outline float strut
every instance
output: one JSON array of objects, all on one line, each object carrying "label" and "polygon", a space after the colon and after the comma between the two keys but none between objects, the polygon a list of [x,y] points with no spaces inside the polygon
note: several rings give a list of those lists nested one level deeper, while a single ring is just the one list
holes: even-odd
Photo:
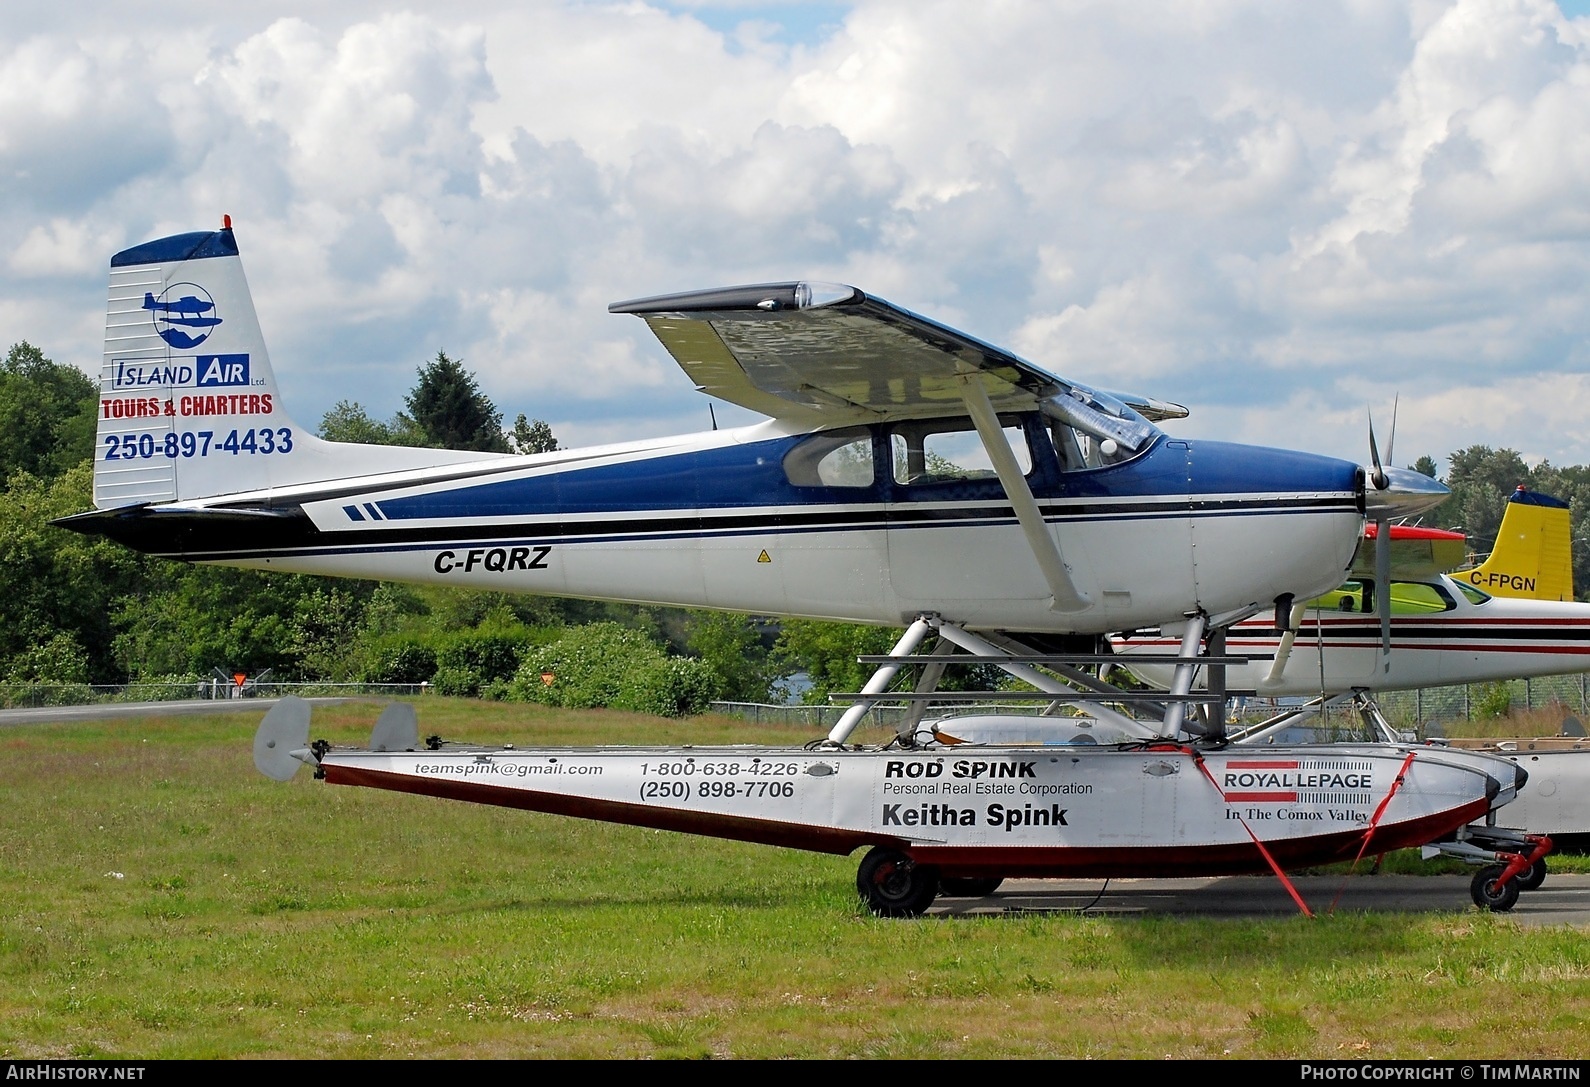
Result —
[{"label": "float strut", "polygon": [[[855,728],[879,699],[873,697],[861,699],[848,708],[829,733],[826,742],[831,745],[842,746]],[[919,617],[904,633],[889,655],[895,657],[910,655],[926,636],[933,625],[927,617]],[[874,696],[883,694],[900,669],[901,665],[884,665],[879,667],[860,693],[865,696]]]},{"label": "float strut", "polygon": [[1197,659],[1205,628],[1206,618],[1202,613],[1190,617],[1184,630],[1179,656],[1183,662],[1177,665],[1170,693],[1178,698],[1172,700],[1167,707],[1164,722],[1164,734],[1173,739],[1181,731],[1186,712],[1186,701],[1179,700],[1191,692],[1195,675],[1200,663]]}]

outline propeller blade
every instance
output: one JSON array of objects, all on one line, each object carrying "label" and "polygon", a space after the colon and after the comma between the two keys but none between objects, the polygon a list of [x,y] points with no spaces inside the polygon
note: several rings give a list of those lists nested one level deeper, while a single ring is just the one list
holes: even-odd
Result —
[{"label": "propeller blade", "polygon": [[1369,430],[1368,434],[1372,466],[1371,481],[1377,490],[1386,490],[1389,481],[1380,457],[1374,431],[1372,415],[1372,410],[1369,414]]},{"label": "propeller blade", "polygon": [[1400,393],[1394,395],[1393,415],[1390,428],[1386,453],[1386,461],[1388,465],[1395,466],[1395,461],[1393,452],[1395,440],[1398,409],[1400,401]]}]

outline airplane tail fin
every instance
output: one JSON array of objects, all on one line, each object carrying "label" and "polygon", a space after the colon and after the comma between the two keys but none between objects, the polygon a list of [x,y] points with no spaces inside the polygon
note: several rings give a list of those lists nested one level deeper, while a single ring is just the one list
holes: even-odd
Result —
[{"label": "airplane tail fin", "polygon": [[281,400],[243,270],[229,216],[221,230],[178,235],[140,244],[115,255],[111,261],[94,476],[94,503],[99,510],[183,502],[342,478],[494,458],[497,454],[323,442],[289,417]]},{"label": "airplane tail fin", "polygon": [[1452,575],[1496,596],[1570,601],[1574,599],[1569,505],[1558,499],[1525,489],[1521,484],[1507,504],[1493,551],[1482,565]]}]

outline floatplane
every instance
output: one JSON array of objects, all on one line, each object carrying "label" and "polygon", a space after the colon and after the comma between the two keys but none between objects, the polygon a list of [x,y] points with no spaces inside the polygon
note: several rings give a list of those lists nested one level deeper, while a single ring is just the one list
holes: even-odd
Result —
[{"label": "floatplane", "polygon": [[[308,709],[288,701],[268,713],[254,747],[260,768],[280,778],[307,763],[324,780],[840,854],[864,850],[856,886],[878,915],[920,914],[943,889],[973,890],[1005,876],[1231,874],[1312,865],[1424,843],[1453,834],[1514,795],[1524,776],[1512,764],[1405,745],[1249,750],[1184,737],[1196,669],[1227,660],[1203,651],[1234,624],[1263,613],[1278,620],[1341,581],[1366,521],[1417,515],[1447,494],[1440,484],[1412,472],[1297,452],[1173,438],[1155,424],[1187,414],[1177,404],[1096,390],[850,286],[792,281],[642,298],[609,308],[642,319],[700,390],[770,417],[746,428],[522,456],[324,442],[291,420],[276,385],[229,220],[222,229],[153,240],[112,257],[92,510],[58,522],[156,555],[203,563],[903,626],[906,632],[831,732],[805,747],[494,749],[419,741],[410,711],[391,710],[362,751],[308,743]],[[919,676],[908,697],[927,704],[952,649],[994,662],[1046,692],[1059,686],[1045,666],[1068,638],[1170,623],[1181,630],[1164,717],[1142,738],[1111,745],[948,744],[913,726],[881,745],[851,743],[852,731],[904,668]],[[193,312],[190,297],[213,303],[201,323],[174,327],[162,314]]]}]

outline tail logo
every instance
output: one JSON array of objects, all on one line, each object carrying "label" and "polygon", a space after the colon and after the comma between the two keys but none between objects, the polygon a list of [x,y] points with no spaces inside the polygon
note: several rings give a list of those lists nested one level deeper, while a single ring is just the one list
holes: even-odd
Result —
[{"label": "tail logo", "polygon": [[216,313],[215,302],[207,290],[196,284],[183,282],[170,285],[157,297],[147,291],[142,308],[149,311],[157,333],[168,345],[179,350],[190,350],[204,343],[222,320]]}]

